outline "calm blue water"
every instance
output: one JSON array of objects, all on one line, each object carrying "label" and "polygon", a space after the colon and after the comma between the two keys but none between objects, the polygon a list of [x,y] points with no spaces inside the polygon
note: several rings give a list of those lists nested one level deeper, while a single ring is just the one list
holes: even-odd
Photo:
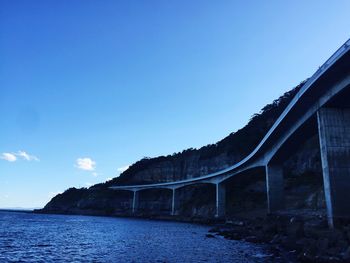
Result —
[{"label": "calm blue water", "polygon": [[117,218],[80,216],[46,215],[6,212],[0,212],[0,262],[124,262],[180,262],[184,263],[191,262],[260,262],[265,260],[258,256],[264,253],[262,247],[242,242],[227,240],[221,237],[211,238],[204,237],[210,227],[184,223]]}]

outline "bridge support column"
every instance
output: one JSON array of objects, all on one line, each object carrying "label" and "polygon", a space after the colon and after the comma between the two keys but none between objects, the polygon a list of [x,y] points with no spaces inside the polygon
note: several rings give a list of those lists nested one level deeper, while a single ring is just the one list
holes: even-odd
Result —
[{"label": "bridge support column", "polygon": [[324,187],[325,197],[327,209],[328,222],[331,229],[335,225],[337,220],[341,219],[350,218],[350,135],[350,109],[321,108],[317,113],[320,147],[322,164]]},{"label": "bridge support column", "polygon": [[172,207],[171,214],[172,216],[177,215],[177,204],[176,193],[176,189],[172,189]]},{"label": "bridge support column", "polygon": [[132,208],[132,214],[136,214],[138,208],[139,198],[139,192],[136,190],[134,190],[133,193]]},{"label": "bridge support column", "polygon": [[222,218],[225,216],[226,200],[226,188],[224,184],[222,183],[216,183],[216,212],[215,217],[218,218]]},{"label": "bridge support column", "polygon": [[267,197],[268,209],[268,213],[272,213],[276,211],[284,208],[284,186],[283,169],[282,165],[270,164],[269,163],[266,167],[266,177]]}]

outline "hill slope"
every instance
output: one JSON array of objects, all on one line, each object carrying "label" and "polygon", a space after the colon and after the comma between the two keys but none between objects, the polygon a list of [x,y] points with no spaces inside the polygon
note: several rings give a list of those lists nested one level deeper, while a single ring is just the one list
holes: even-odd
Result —
[{"label": "hill slope", "polygon": [[[142,159],[132,165],[118,177],[104,183],[96,184],[88,189],[84,188],[80,189],[71,188],[53,198],[41,211],[47,213],[65,213],[111,215],[124,215],[130,213],[131,192],[123,191],[114,191],[107,188],[112,185],[135,184],[143,184],[173,181],[202,176],[228,167],[239,161],[252,151],[276,120],[305,82],[302,83],[263,108],[258,114],[254,114],[246,126],[223,139],[215,144],[211,144],[198,149],[189,149],[171,155]],[[319,155],[317,144],[317,139],[313,138],[310,143],[303,147],[286,162],[288,174],[303,175],[302,180],[309,180],[312,188],[304,191],[319,196],[320,187],[318,177],[313,174],[320,174]],[[266,199],[264,173],[250,176],[237,177],[228,195],[235,200],[234,204],[240,208],[250,206],[256,207],[265,205]],[[179,197],[183,199],[182,215],[190,217],[196,215],[207,217],[213,214],[214,204],[211,195],[216,195],[211,186],[193,186],[179,190]],[[152,190],[142,192],[142,201],[139,205],[140,211],[149,212],[158,215],[169,213],[171,198],[169,191],[163,190]],[[297,186],[298,177],[294,176],[290,182],[293,187]],[[323,205],[321,200],[317,203],[318,207]],[[311,175],[311,177],[305,176],[305,173]],[[296,195],[301,195],[300,190]],[[308,161],[313,158],[312,162]]]}]

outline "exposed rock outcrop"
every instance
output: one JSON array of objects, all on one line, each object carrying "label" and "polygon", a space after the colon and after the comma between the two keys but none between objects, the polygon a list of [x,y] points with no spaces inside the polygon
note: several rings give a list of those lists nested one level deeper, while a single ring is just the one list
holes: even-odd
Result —
[{"label": "exposed rock outcrop", "polygon": [[[72,188],[54,197],[40,212],[55,213],[97,214],[106,215],[130,215],[132,193],[124,191],[114,191],[107,188],[112,185],[151,183],[173,181],[202,176],[225,168],[239,161],[253,149],[263,137],[303,84],[303,83],[262,109],[260,113],[254,115],[246,126],[215,144],[205,146],[199,149],[189,149],[172,155],[153,158],[145,158],[132,165],[118,177],[108,182],[95,185],[87,189],[78,189]],[[284,166],[286,177],[287,202],[290,207],[320,209],[324,208],[324,201],[322,191],[322,184],[318,138],[312,137],[294,153],[290,157]],[[228,183],[227,192],[227,215],[234,214],[238,212],[265,209],[266,205],[265,171],[257,170],[243,176],[236,176]],[[184,218],[212,218],[214,213],[215,188],[211,185],[188,186],[179,189],[177,195],[181,203],[178,213]],[[139,215],[150,216],[165,215],[169,214],[171,207],[171,192],[167,190],[142,191],[138,210]]]}]

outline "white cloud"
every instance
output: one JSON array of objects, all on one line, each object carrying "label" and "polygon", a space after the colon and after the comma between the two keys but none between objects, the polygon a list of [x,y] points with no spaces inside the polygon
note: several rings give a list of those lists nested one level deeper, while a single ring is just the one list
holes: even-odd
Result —
[{"label": "white cloud", "polygon": [[79,158],[76,160],[76,164],[75,166],[80,169],[88,171],[93,171],[95,170],[96,162],[91,159],[91,158],[86,157],[84,158]]},{"label": "white cloud", "polygon": [[30,155],[24,151],[18,151],[18,153],[16,155],[23,158],[24,159],[28,161],[39,161],[39,158],[33,155]]},{"label": "white cloud", "polygon": [[10,162],[14,162],[18,160],[20,158],[24,160],[31,161],[39,161],[39,158],[33,155],[31,155],[27,153],[24,151],[19,151],[16,153],[3,153],[0,155],[0,159],[2,159]]},{"label": "white cloud", "polygon": [[0,159],[1,159],[11,162],[15,162],[17,159],[16,155],[12,153],[2,153],[0,157]]},{"label": "white cloud", "polygon": [[106,181],[110,181],[114,178],[107,178]]},{"label": "white cloud", "polygon": [[121,167],[117,168],[117,170],[120,174],[121,173],[125,171],[129,168],[129,165],[128,165]]}]

